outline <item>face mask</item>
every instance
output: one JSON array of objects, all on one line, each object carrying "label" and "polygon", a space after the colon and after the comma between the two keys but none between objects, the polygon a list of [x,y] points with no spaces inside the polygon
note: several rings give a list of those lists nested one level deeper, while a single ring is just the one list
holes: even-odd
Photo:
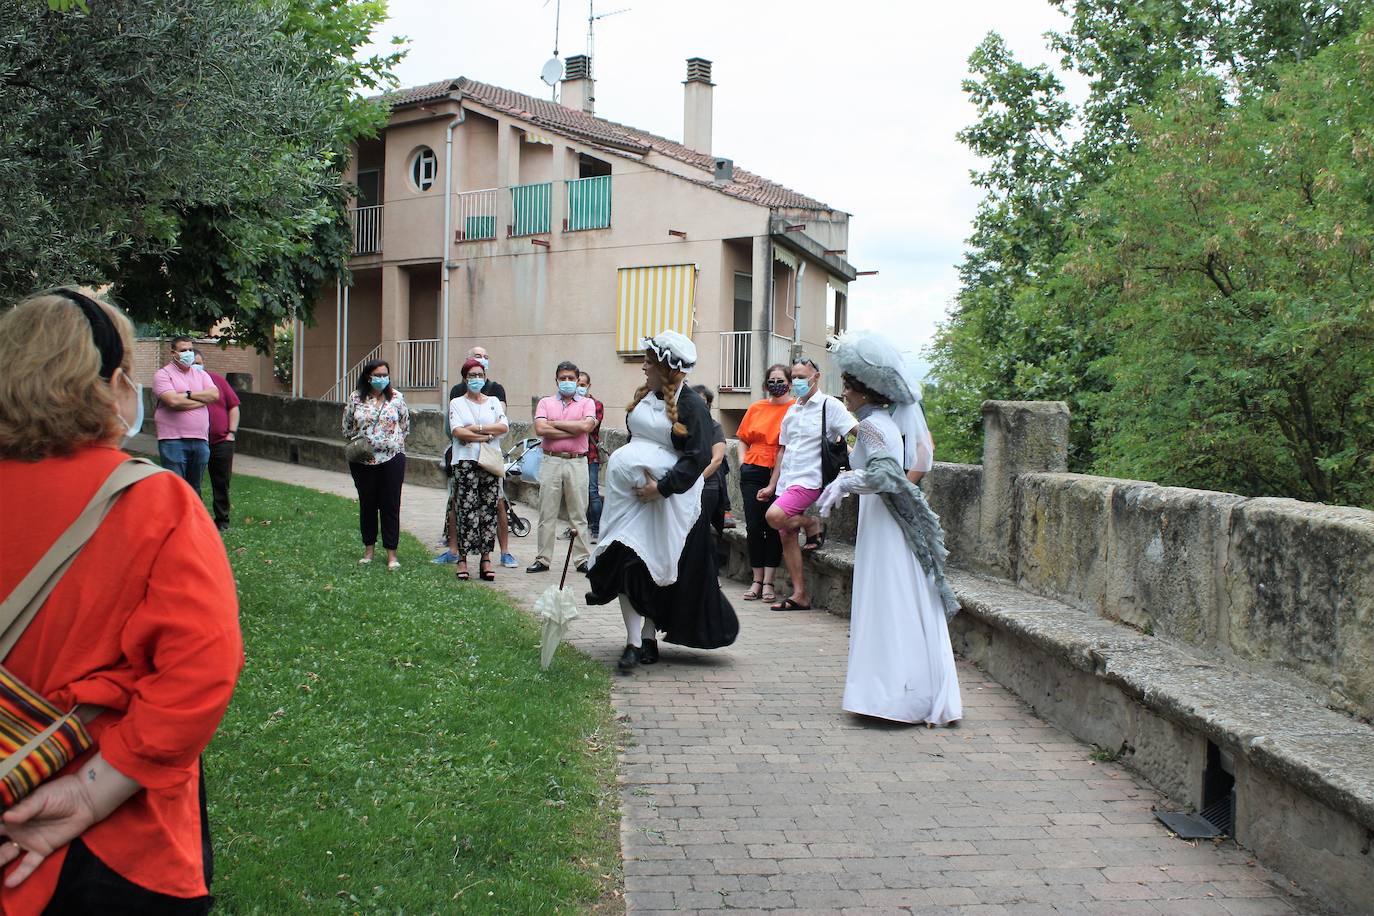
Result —
[{"label": "face mask", "polygon": [[570,397],[576,394],[577,390],[577,386],[575,381],[570,381],[564,380],[558,382],[558,389],[561,394],[566,397]]},{"label": "face mask", "polygon": [[477,357],[476,359],[485,370],[489,367],[489,359],[486,357]]},{"label": "face mask", "polygon": [[189,350],[177,353],[176,358],[183,366],[188,367],[192,366],[194,364],[195,356],[194,352]]},{"label": "face mask", "polygon": [[793,393],[797,398],[801,398],[806,397],[810,390],[810,379],[793,379],[791,385]]},{"label": "face mask", "polygon": [[469,378],[467,381],[467,386],[469,391],[475,393],[480,393],[484,387],[486,380],[482,378]]},{"label": "face mask", "polygon": [[131,423],[125,420],[122,414],[117,411],[116,415],[120,421],[127,428],[124,438],[125,442],[139,434],[144,418],[144,403],[141,384],[130,382],[127,377],[121,376],[124,382],[130,386],[135,393],[136,405],[135,420]]},{"label": "face mask", "polygon": [[389,376],[384,376],[380,377],[372,376],[370,379],[370,384],[374,390],[381,391],[385,389],[389,384]]},{"label": "face mask", "polygon": [[767,390],[770,395],[774,397],[780,397],[788,391],[789,386],[787,381],[779,379],[774,379],[767,382]]},{"label": "face mask", "polygon": [[580,397],[586,397],[588,389],[583,386],[577,386],[575,390],[576,395]]}]

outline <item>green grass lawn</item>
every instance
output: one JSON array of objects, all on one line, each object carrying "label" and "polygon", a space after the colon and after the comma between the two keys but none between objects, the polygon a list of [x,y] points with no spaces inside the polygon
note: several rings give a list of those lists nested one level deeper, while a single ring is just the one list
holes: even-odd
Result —
[{"label": "green grass lawn", "polygon": [[619,878],[618,805],[613,787],[616,732],[605,669],[568,648],[561,648],[549,672],[538,671],[538,625],[488,585],[455,583],[450,567],[434,567],[420,542],[403,534],[400,572],[388,573],[381,551],[372,566],[360,567],[356,503],[310,490],[239,476],[233,480],[234,524],[224,539],[237,576],[247,665],[224,723],[205,757],[215,850],[217,911],[277,913],[324,909],[353,913],[568,912],[616,908]]}]

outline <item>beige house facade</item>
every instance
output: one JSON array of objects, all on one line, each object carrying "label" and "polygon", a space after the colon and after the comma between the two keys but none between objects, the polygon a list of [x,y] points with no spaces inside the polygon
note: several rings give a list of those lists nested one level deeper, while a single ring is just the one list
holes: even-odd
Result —
[{"label": "beige house facade", "polygon": [[[684,142],[673,141],[596,117],[588,61],[570,58],[559,104],[459,77],[389,95],[392,116],[380,137],[358,145],[347,177],[361,189],[352,214],[355,241],[350,282],[330,291],[316,306],[314,324],[297,330],[295,395],[340,401],[356,383],[361,364],[374,357],[388,360],[395,383],[417,407],[443,404],[470,346],[481,344],[491,354],[491,377],[505,385],[511,418],[529,420],[534,402],[553,391],[556,363],[570,359],[592,375],[594,393],[607,404],[607,425],[623,425],[625,404],[641,380],[639,338],[673,326],[693,338],[700,358],[691,380],[715,389],[723,423],[729,432],[761,390],[766,365],[806,353],[827,368],[825,339],[847,324],[848,286],[857,275],[847,259],[848,214],[734,166],[711,150],[711,63],[692,58],[684,85]],[[839,379],[824,371],[825,389],[837,392]]]}]

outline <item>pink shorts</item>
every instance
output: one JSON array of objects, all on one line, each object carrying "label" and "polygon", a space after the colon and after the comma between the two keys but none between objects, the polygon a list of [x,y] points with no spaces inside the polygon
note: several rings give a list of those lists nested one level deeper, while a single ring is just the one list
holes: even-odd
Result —
[{"label": "pink shorts", "polygon": [[822,491],[819,487],[814,489],[797,486],[791,486],[786,489],[776,500],[774,505],[782,509],[787,516],[794,517],[801,515],[812,505],[816,502]]}]

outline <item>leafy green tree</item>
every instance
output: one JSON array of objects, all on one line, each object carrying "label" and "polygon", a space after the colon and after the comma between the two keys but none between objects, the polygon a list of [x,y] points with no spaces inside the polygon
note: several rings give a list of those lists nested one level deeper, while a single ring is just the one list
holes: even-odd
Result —
[{"label": "leafy green tree", "polygon": [[64,10],[8,0],[0,24],[0,229],[0,296],[10,302],[35,288],[62,282],[113,283],[115,297],[137,320],[210,330],[268,349],[276,326],[296,314],[307,318],[319,291],[345,265],[351,248],[346,210],[349,191],[341,179],[349,141],[376,129],[385,115],[378,105],[356,99],[355,90],[383,84],[396,53],[355,62],[352,53],[385,13],[380,3],[343,0],[112,0]]},{"label": "leafy green tree", "polygon": [[969,62],[975,78],[964,85],[979,116],[960,137],[990,164],[973,178],[988,191],[977,216],[962,270],[960,295],[931,350],[934,377],[927,400],[931,424],[944,457],[977,461],[981,441],[978,406],[984,398],[1050,398],[1067,400],[1075,415],[1070,454],[1071,469],[1113,471],[1100,457],[1105,429],[1097,414],[1120,381],[1108,373],[1122,327],[1114,312],[1123,274],[1107,257],[1083,258],[1074,252],[1101,233],[1111,209],[1097,190],[1114,177],[1139,143],[1132,113],[1159,107],[1180,92],[1184,73],[1207,75],[1215,109],[1222,111],[1273,91],[1284,66],[1307,60],[1355,28],[1368,0],[1075,0],[1048,0],[1070,16],[1066,32],[1048,36],[1064,67],[1087,76],[1090,93],[1077,110],[1065,104],[1054,72],[1017,63],[994,34],[978,46]]},{"label": "leafy green tree", "polygon": [[1098,397],[1099,470],[1176,484],[1374,506],[1374,92],[1374,22],[1372,16],[1365,29],[1299,64],[1278,69],[1276,89],[1232,107],[1219,103],[1224,89],[1214,77],[1197,75],[1152,113],[1133,121],[1139,144],[1087,203],[1092,224],[1067,262],[1079,277],[1111,287],[1115,301],[1107,325],[1116,345],[1100,366],[1113,384]]}]

